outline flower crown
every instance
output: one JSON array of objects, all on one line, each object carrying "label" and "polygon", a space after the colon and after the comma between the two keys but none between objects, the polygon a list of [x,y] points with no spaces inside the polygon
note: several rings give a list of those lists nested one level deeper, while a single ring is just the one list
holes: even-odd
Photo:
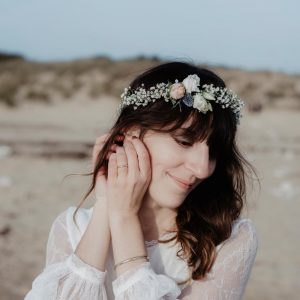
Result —
[{"label": "flower crown", "polygon": [[146,106],[149,102],[154,102],[158,99],[163,98],[166,102],[170,102],[173,104],[173,108],[179,105],[181,112],[181,105],[182,103],[189,107],[192,107],[205,114],[209,111],[213,111],[211,101],[220,104],[223,109],[230,108],[234,113],[237,124],[239,124],[240,117],[242,117],[241,110],[245,103],[234,93],[226,88],[215,87],[211,84],[209,85],[205,84],[200,88],[200,79],[197,74],[187,76],[180,84],[177,79],[174,83],[159,83],[146,90],[143,84],[135,90],[131,90],[131,87],[125,88],[121,96],[122,101],[119,107],[119,113],[125,106],[134,105],[134,109],[141,105]]}]

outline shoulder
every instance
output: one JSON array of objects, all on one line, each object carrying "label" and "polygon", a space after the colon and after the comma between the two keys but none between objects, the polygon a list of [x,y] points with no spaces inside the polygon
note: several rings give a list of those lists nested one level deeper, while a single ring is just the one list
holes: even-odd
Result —
[{"label": "shoulder", "polygon": [[[92,215],[93,207],[89,208],[79,208],[73,220],[73,216],[76,210],[76,206],[70,206],[65,210],[60,213],[55,219],[52,225],[52,230],[58,227],[64,227],[65,231],[66,231],[72,246],[75,249],[82,236],[86,229]],[[75,218],[76,224],[74,221]]]},{"label": "shoulder", "polygon": [[251,219],[247,218],[239,218],[233,222],[232,231],[231,236],[221,244],[217,247],[217,249],[221,247],[222,247],[223,243],[225,245],[232,245],[239,249],[240,251],[245,252],[252,252],[256,253],[258,247],[259,241],[258,235],[256,227]]},{"label": "shoulder", "polygon": [[242,232],[250,237],[252,236],[255,237],[257,236],[257,231],[253,221],[251,219],[247,218],[239,218],[233,222],[232,231],[232,235],[233,237],[240,234]]}]

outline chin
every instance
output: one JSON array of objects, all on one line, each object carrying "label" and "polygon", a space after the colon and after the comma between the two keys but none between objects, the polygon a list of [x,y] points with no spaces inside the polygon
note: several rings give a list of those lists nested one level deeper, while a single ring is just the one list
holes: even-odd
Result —
[{"label": "chin", "polygon": [[148,191],[147,195],[155,204],[155,206],[160,207],[172,209],[177,209],[184,201],[186,197],[184,194],[178,194],[175,189],[175,193],[173,187],[171,189],[166,187],[150,185]]},{"label": "chin", "polygon": [[[155,203],[160,207],[172,209],[176,209],[183,203],[185,199],[180,198],[172,196],[167,197],[167,195],[165,198],[158,201],[154,200]],[[153,199],[155,199],[154,197]]]}]

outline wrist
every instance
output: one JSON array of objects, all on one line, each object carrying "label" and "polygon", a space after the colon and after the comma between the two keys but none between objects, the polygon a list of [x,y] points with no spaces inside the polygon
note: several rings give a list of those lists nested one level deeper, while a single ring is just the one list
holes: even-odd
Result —
[{"label": "wrist", "polygon": [[139,222],[139,217],[138,215],[134,213],[130,213],[110,212],[109,215],[109,220],[111,224],[122,224],[134,222]]},{"label": "wrist", "polygon": [[97,210],[105,210],[107,213],[107,199],[104,197],[100,197],[102,198],[97,198],[94,204],[94,208]]},{"label": "wrist", "polygon": [[125,220],[134,218],[138,218],[138,213],[127,211],[110,211],[108,212],[109,216],[110,216],[116,219],[121,219]]}]

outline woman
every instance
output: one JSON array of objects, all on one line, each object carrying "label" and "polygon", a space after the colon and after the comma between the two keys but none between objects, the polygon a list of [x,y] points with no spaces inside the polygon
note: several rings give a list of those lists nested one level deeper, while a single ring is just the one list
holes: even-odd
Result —
[{"label": "woman", "polygon": [[[243,102],[231,91],[226,89],[224,81],[211,71],[181,62],[172,62],[157,66],[140,75],[124,90],[117,120],[109,133],[97,139],[93,154],[94,168],[91,187],[78,207],[71,207],[57,217],[52,226],[48,239],[46,266],[43,272],[34,280],[32,288],[25,299],[195,299],[241,299],[256,255],[258,242],[255,228],[251,220],[240,218],[245,199],[245,182],[246,170],[254,170],[238,151],[235,139]],[[79,208],[83,202],[93,190],[96,197],[95,205],[89,209]]]}]

